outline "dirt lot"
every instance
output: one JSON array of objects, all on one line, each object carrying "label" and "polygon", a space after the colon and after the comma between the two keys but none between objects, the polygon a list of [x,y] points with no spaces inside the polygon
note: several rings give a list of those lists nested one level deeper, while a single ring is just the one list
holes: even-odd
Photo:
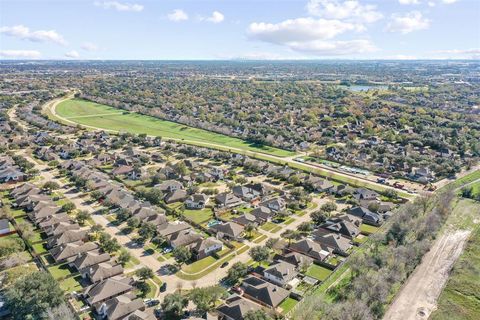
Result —
[{"label": "dirt lot", "polygon": [[458,231],[447,231],[437,239],[429,252],[424,257],[421,263],[409,278],[404,286],[401,290],[385,315],[383,320],[404,320],[427,319],[436,306],[436,302],[448,278],[449,274],[454,262],[458,259],[462,251],[470,231],[460,230]]}]

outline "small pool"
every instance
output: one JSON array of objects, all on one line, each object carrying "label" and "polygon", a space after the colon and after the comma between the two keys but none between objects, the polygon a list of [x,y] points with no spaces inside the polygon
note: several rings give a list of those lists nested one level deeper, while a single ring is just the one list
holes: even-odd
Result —
[{"label": "small pool", "polygon": [[213,226],[222,223],[218,220],[211,220],[207,223],[207,227],[209,227],[209,228]]}]

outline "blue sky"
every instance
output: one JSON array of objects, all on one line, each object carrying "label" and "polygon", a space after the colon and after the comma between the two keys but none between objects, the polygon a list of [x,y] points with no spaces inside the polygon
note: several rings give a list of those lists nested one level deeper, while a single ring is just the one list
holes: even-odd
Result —
[{"label": "blue sky", "polygon": [[197,0],[193,1],[173,0],[117,0],[76,0],[48,1],[0,0],[0,59],[202,59],[397,59],[480,58],[480,0],[275,0]]}]

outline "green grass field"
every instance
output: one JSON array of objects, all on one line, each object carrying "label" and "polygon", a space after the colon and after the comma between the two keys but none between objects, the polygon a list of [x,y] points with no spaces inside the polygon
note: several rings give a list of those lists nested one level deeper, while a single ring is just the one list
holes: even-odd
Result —
[{"label": "green grass field", "polygon": [[435,320],[467,320],[480,319],[480,233],[480,228],[477,228],[472,234],[468,242],[464,251],[459,259],[454,265],[450,278],[438,301],[438,309],[431,315],[430,319]]},{"label": "green grass field", "polygon": [[117,131],[124,131],[137,134],[143,133],[148,135],[157,136],[168,138],[188,140],[192,142],[219,144],[218,145],[274,155],[283,157],[290,156],[294,156],[294,152],[271,147],[252,144],[243,140],[212,132],[183,125],[173,122],[135,113],[122,114],[122,110],[80,99],[72,99],[61,102],[56,108],[56,113],[62,117],[80,124],[90,126]]},{"label": "green grass field", "polygon": [[186,218],[198,224],[201,224],[207,222],[213,218],[213,213],[211,209],[209,208],[204,208],[206,209],[196,210],[185,210],[183,214]]},{"label": "green grass field", "polygon": [[322,281],[326,279],[332,272],[332,271],[324,267],[314,264],[312,264],[308,269],[306,273],[306,275],[319,280]]},{"label": "green grass field", "polygon": [[282,309],[281,313],[283,314],[287,314],[291,309],[293,309],[298,302],[299,301],[289,297],[283,301],[278,307]]},{"label": "green grass field", "polygon": [[363,223],[360,227],[360,231],[365,234],[368,235],[369,235],[378,231],[379,228],[377,227],[366,224]]},{"label": "green grass field", "polygon": [[480,170],[477,170],[465,176],[450,183],[443,187],[444,188],[448,187],[457,188],[472,182],[476,180],[480,179]]}]

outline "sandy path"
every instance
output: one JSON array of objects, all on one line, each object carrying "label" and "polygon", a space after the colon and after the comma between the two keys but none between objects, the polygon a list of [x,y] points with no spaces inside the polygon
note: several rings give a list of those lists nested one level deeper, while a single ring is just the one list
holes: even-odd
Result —
[{"label": "sandy path", "polygon": [[384,316],[384,320],[409,320],[428,319],[429,316],[436,307],[436,302],[448,279],[451,268],[462,252],[470,231],[460,230],[448,232],[448,231],[437,239],[429,252],[424,257],[421,263],[409,278]]}]

